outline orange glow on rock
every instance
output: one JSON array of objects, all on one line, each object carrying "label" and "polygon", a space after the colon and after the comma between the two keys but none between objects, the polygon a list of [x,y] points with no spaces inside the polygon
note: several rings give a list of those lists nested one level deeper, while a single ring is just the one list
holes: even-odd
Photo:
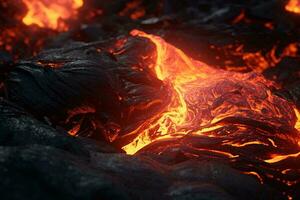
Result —
[{"label": "orange glow on rock", "polygon": [[269,29],[272,30],[274,30],[274,24],[270,22],[266,23],[265,22],[264,26]]},{"label": "orange glow on rock", "polygon": [[285,7],[285,8],[287,11],[295,13],[300,14],[300,0],[290,0],[286,6]]},{"label": "orange glow on rock", "polygon": [[[244,50],[244,45],[240,45],[236,47],[232,45],[225,46],[224,49],[228,55],[237,56],[237,57],[241,57],[245,64],[246,65],[241,67],[243,69],[246,67],[259,74],[263,72],[267,69],[275,66],[279,63],[286,57],[297,57],[298,52],[299,48],[299,44],[297,43],[291,43],[287,45],[279,55],[277,55],[277,46],[273,46],[273,47],[270,51],[266,53],[262,53],[262,51],[254,52],[248,52]],[[230,67],[232,63],[227,63],[226,69],[230,71],[238,70],[240,67]]]},{"label": "orange glow on rock", "polygon": [[27,15],[23,18],[23,23],[27,25],[32,25],[34,24],[40,27],[53,29],[60,31],[66,31],[68,28],[64,21],[74,17],[76,17],[78,9],[83,6],[83,0],[34,0],[36,1],[28,0],[23,0],[28,9]]},{"label": "orange glow on rock", "polygon": [[131,19],[134,20],[140,19],[142,17],[146,14],[145,8],[142,5],[142,1],[140,0],[132,0],[134,1],[129,1],[126,5],[124,9],[120,12],[119,13],[120,16],[130,16]]}]

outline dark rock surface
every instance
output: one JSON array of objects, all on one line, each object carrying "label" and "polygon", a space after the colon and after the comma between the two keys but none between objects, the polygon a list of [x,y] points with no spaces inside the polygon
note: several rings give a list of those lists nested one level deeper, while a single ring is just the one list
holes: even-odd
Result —
[{"label": "dark rock surface", "polygon": [[[85,128],[82,132],[89,132],[84,134],[86,137],[92,135],[95,131],[105,139],[109,141],[113,141],[115,136],[124,134],[124,133],[134,129],[142,122],[159,111],[168,101],[168,91],[161,81],[157,79],[154,75],[147,70],[146,65],[138,66],[142,55],[137,56],[135,60],[131,58],[129,54],[125,57],[118,59],[112,54],[97,49],[97,44],[74,43],[63,48],[48,50],[29,60],[18,63],[8,75],[5,81],[5,86],[6,98],[22,107],[39,119],[46,117],[52,123],[63,126],[67,123],[72,127],[72,120],[76,121],[76,118],[87,121],[93,121],[95,125],[87,124]],[[148,111],[146,113],[139,109],[131,109],[146,106],[151,102],[158,102],[148,107]],[[133,71],[132,66],[137,66]],[[131,60],[130,64],[125,61]]]},{"label": "dark rock surface", "polygon": [[129,156],[104,143],[78,137],[74,138],[61,131],[56,130],[44,123],[37,120],[18,107],[2,99],[0,103],[0,136],[0,175],[1,179],[0,190],[3,199],[217,199],[281,199],[279,194],[267,186],[262,185],[253,177],[244,174],[219,161],[207,160],[189,160],[175,164],[163,164],[147,156]]},{"label": "dark rock surface", "polygon": [[[255,178],[246,175],[218,161],[208,160],[191,160],[176,164],[163,164],[147,156],[129,156],[104,143],[78,137],[74,138],[61,131],[56,130],[44,123],[37,120],[18,107],[2,99],[0,105],[0,128],[1,132],[0,163],[0,173],[1,178],[0,189],[3,199],[233,199],[237,198],[250,199],[263,199],[267,198],[280,199],[277,193],[266,186],[261,185]],[[256,198],[257,193],[263,194],[260,198]]]}]

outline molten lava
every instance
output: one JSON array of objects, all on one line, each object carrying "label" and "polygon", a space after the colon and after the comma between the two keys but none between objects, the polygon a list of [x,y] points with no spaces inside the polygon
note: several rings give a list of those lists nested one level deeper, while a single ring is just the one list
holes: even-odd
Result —
[{"label": "molten lava", "polygon": [[287,11],[295,13],[300,14],[300,0],[290,0],[286,6],[285,7],[285,8]]},{"label": "molten lava", "polygon": [[34,0],[36,1],[28,0],[22,0],[26,5],[28,9],[27,15],[23,19],[23,24],[30,25],[34,24],[44,28],[48,28],[60,31],[64,31],[68,29],[67,25],[65,24],[65,20],[75,17],[79,8],[83,6],[83,0]]},{"label": "molten lava", "polygon": [[[298,109],[294,108],[296,109],[294,109],[298,120],[297,121],[295,125],[295,127],[299,132],[300,130],[300,111],[299,113]],[[300,147],[300,140],[298,144],[299,144]]]},{"label": "molten lava", "polygon": [[[165,84],[170,86],[172,91],[172,97],[168,107],[161,113],[145,122],[136,130],[129,134],[138,135],[132,142],[122,148],[129,154],[133,154],[154,141],[170,138],[181,137],[188,134],[205,135],[212,137],[218,137],[215,135],[209,135],[215,130],[222,128],[225,120],[232,119],[242,119],[243,123],[251,123],[266,124],[276,130],[281,130],[281,127],[297,127],[298,123],[296,124],[297,118],[292,105],[285,100],[272,94],[268,87],[274,86],[273,83],[254,73],[243,74],[214,69],[202,62],[191,59],[179,49],[169,44],[159,37],[135,30],[130,35],[148,38],[156,47],[156,60],[154,66],[149,66],[158,79],[162,80]],[[269,137],[266,141],[251,140],[240,143],[232,143],[231,146],[241,146],[270,143],[275,145]],[[243,131],[243,125],[238,128]]]}]

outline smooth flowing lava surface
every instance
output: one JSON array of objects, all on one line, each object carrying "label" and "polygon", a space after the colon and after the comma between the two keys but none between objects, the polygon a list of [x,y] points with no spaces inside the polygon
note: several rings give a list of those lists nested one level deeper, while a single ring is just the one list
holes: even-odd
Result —
[{"label": "smooth flowing lava surface", "polygon": [[285,7],[285,8],[287,11],[295,13],[300,14],[300,0],[290,0],[286,6]]},{"label": "smooth flowing lava surface", "polygon": [[[242,119],[246,124],[250,121],[253,123],[266,124],[279,130],[283,127],[299,128],[299,122],[296,115],[299,115],[294,105],[275,95],[268,89],[276,86],[274,83],[265,79],[261,76],[255,73],[250,73],[244,74],[215,69],[202,62],[190,58],[184,52],[168,43],[158,36],[148,34],[138,30],[132,30],[131,35],[137,37],[147,38],[154,44],[156,48],[154,65],[150,67],[158,79],[162,80],[165,84],[170,86],[172,92],[170,102],[165,110],[148,120],[144,122],[135,130],[129,134],[138,135],[134,140],[122,148],[129,154],[133,154],[155,141],[173,138],[180,138],[188,134],[205,135],[209,137],[218,137],[210,134],[223,126],[222,121],[229,119]],[[253,138],[252,140],[243,143],[231,144],[235,145],[262,144],[262,141]],[[241,126],[239,128],[242,132],[245,127]]]},{"label": "smooth flowing lava surface", "polygon": [[64,21],[76,17],[77,13],[77,9],[83,6],[83,0],[27,0],[23,0],[23,1],[27,7],[28,11],[26,15],[23,19],[23,24],[30,25],[34,24],[44,28],[48,28],[60,31],[66,31],[68,28]]}]

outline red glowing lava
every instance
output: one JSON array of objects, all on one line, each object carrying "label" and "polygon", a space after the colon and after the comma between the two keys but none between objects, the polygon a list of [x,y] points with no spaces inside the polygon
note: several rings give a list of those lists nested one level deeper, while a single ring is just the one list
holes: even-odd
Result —
[{"label": "red glowing lava", "polygon": [[[294,106],[283,99],[272,94],[268,87],[274,86],[273,83],[254,73],[243,74],[215,69],[199,61],[194,60],[187,56],[184,52],[168,43],[158,36],[148,34],[134,29],[131,33],[132,36],[147,38],[156,45],[156,58],[153,69],[156,76],[166,84],[170,86],[173,92],[171,101],[165,110],[161,113],[145,122],[136,130],[129,134],[138,135],[134,140],[122,148],[129,154],[133,154],[153,142],[161,139],[181,137],[189,133],[201,135],[217,130],[223,126],[221,121],[228,118],[240,118],[252,120],[262,123],[268,124],[273,127],[280,127],[282,126],[298,128],[297,117],[298,113],[293,112]],[[251,141],[245,143],[263,143],[255,139]],[[211,137],[217,137],[212,134]],[[239,143],[235,145],[244,145]]]}]

